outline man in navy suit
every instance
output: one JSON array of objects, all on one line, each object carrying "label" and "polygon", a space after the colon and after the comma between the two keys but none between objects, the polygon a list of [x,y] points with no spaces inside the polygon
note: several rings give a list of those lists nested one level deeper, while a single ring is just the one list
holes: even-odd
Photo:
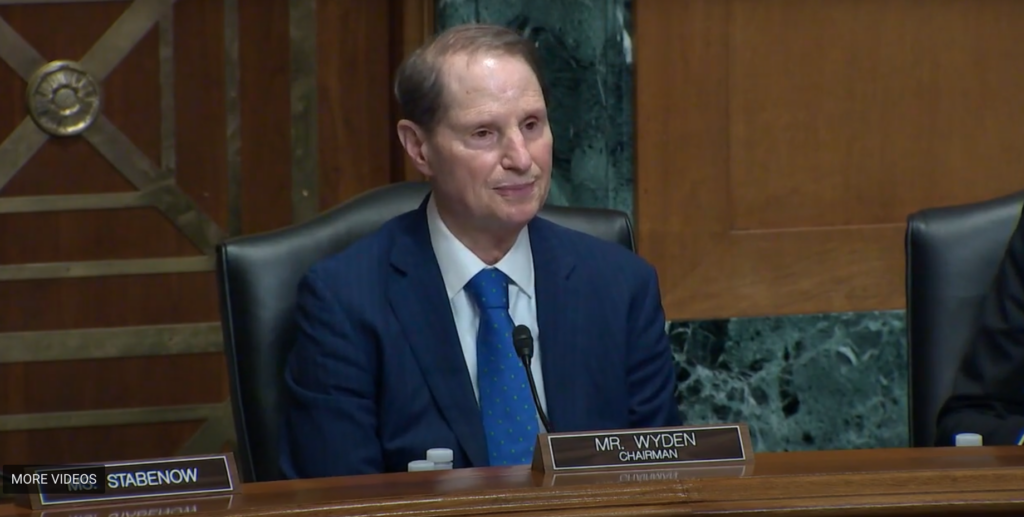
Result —
[{"label": "man in navy suit", "polygon": [[536,343],[532,368],[540,401],[555,432],[678,426],[681,418],[674,398],[675,378],[656,272],[647,262],[621,247],[535,217],[549,192],[552,158],[552,136],[532,44],[507,28],[471,24],[449,30],[413,54],[399,70],[395,91],[406,118],[398,123],[398,135],[413,163],[430,180],[432,191],[419,209],[397,217],[344,251],[315,265],[299,284],[297,307],[298,340],[285,370],[290,399],[283,428],[281,467],[287,478],[303,478],[401,471],[431,448],[452,448],[455,468],[529,463],[541,421],[511,337],[515,325],[528,326]]}]

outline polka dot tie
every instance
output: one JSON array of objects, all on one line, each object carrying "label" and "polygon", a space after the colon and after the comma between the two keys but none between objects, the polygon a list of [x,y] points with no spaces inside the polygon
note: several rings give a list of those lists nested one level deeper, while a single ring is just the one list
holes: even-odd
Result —
[{"label": "polka dot tie", "polygon": [[508,276],[496,269],[490,268],[483,270],[471,279],[465,289],[480,309],[481,314],[477,344],[478,369],[477,374],[483,423],[491,466],[529,464],[532,459],[533,449],[538,431],[537,413],[523,364],[515,351],[512,340],[513,322],[509,314]]}]

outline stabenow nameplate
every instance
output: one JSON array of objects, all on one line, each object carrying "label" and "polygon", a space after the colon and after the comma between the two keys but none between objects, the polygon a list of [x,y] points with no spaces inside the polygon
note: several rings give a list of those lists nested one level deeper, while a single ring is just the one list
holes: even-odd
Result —
[{"label": "stabenow nameplate", "polygon": [[28,496],[18,498],[22,503],[27,499],[32,509],[42,509],[60,506],[83,505],[110,502],[128,502],[156,498],[176,498],[181,499],[214,495],[227,495],[237,492],[241,486],[233,454],[224,454],[157,459],[84,465],[5,466],[5,492]]},{"label": "stabenow nameplate", "polygon": [[745,424],[728,424],[724,425],[689,426],[628,430],[618,430],[576,433],[539,434],[532,469],[545,472],[593,469],[610,469],[626,467],[663,466],[714,466],[732,464],[745,464],[753,461],[753,452],[748,429]]}]

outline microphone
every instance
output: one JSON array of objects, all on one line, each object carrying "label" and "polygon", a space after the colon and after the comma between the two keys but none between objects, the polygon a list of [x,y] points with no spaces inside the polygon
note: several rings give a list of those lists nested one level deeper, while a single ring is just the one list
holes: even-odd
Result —
[{"label": "microphone", "polygon": [[531,391],[540,419],[547,433],[553,432],[552,427],[541,405],[531,367],[531,363],[534,351],[534,344],[532,333],[528,327],[524,325],[517,325],[514,329],[512,334],[513,344],[524,366]]}]

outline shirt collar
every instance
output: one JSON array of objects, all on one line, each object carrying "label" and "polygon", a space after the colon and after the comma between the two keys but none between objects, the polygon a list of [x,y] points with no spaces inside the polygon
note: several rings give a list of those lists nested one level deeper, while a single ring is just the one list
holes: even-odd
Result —
[{"label": "shirt collar", "polygon": [[[489,267],[452,234],[440,217],[433,196],[431,196],[426,207],[428,224],[432,246],[440,268],[449,299],[453,299],[478,272]],[[534,298],[534,280],[533,259],[528,230],[525,226],[510,250],[494,267],[501,271],[530,298]]]}]

